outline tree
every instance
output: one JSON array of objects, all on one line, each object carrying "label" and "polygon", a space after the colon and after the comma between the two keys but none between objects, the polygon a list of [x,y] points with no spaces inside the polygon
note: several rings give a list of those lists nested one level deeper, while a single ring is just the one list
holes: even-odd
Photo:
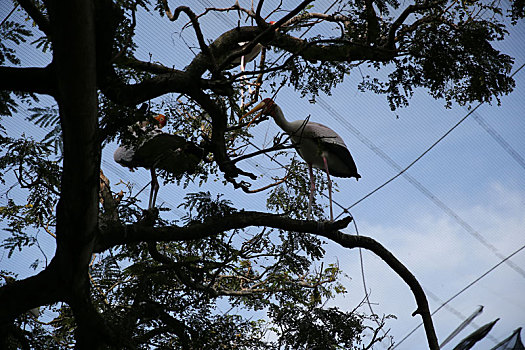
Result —
[{"label": "tree", "polygon": [[[299,94],[312,96],[329,91],[358,65],[393,69],[386,81],[366,76],[359,87],[386,95],[392,110],[406,105],[415,88],[425,88],[430,95],[450,103],[491,102],[512,91],[514,80],[508,75],[514,59],[493,48],[493,43],[505,36],[504,16],[516,21],[524,16],[523,2],[514,2],[508,13],[495,2],[419,1],[406,5],[393,1],[334,1],[333,12],[317,13],[309,0],[289,9],[259,1],[253,10],[236,4],[228,8],[211,8],[197,15],[189,6],[180,6],[171,11],[168,2],[84,0],[62,2],[22,0],[16,2],[36,26],[34,31],[7,19],[1,25],[0,85],[2,113],[8,116],[43,94],[53,96],[59,109],[35,108],[35,124],[56,126],[43,140],[17,139],[2,135],[2,176],[14,171],[20,186],[28,191],[27,203],[10,202],[0,210],[11,234],[2,245],[11,252],[18,247],[34,244],[37,230],[51,230],[56,237],[57,249],[51,263],[37,275],[14,282],[9,272],[2,271],[6,284],[0,288],[0,332],[4,347],[64,347],[73,343],[78,348],[266,348],[349,348],[363,342],[364,315],[323,307],[324,302],[342,291],[336,279],[342,273],[335,264],[315,270],[313,264],[324,256],[320,236],[350,249],[360,247],[371,250],[386,262],[412,289],[427,333],[429,349],[438,349],[425,295],[416,279],[390,252],[372,238],[339,232],[351,222],[351,216],[334,222],[325,222],[318,206],[317,221],[303,221],[306,206],[304,193],[307,181],[299,163],[290,164],[286,180],[274,183],[267,207],[278,214],[237,210],[228,199],[211,197],[206,190],[207,182],[218,178],[249,196],[255,176],[238,165],[239,160],[274,152],[279,155],[291,146],[279,137],[271,148],[246,154],[250,132],[237,119],[249,105],[258,100],[263,89],[269,94],[278,92],[280,84],[291,83]],[[176,177],[163,173],[168,182],[200,181],[203,192],[186,195],[182,208],[188,213],[179,224],[155,210],[140,210],[135,198],[113,193],[100,168],[102,147],[120,135],[123,142],[132,142],[129,127],[148,117],[138,105],[149,101],[151,112],[163,108],[158,98],[178,93],[179,99],[165,107],[174,118],[171,126],[187,139],[205,150],[198,168]],[[160,20],[182,21],[185,15],[198,43],[198,52],[186,67],[174,67],[171,62],[154,63],[135,59],[136,13],[157,10]],[[254,21],[255,26],[238,26],[218,35],[211,43],[204,35],[200,23],[204,17],[217,12],[235,12]],[[52,49],[52,62],[44,67],[20,67],[16,51],[7,44],[23,42],[35,32],[42,36],[34,42],[43,50]],[[22,329],[29,309],[51,304],[58,316],[50,325],[32,324],[31,333]],[[219,301],[249,310],[266,310],[268,321],[254,321],[242,314],[224,316],[213,311]],[[259,45],[265,46],[257,69],[240,73],[231,65]],[[301,39],[301,31],[328,23],[340,29],[340,35]],[[239,101],[246,77],[256,77],[257,84],[245,105]],[[274,10],[278,19],[271,25],[263,19]],[[377,328],[370,342],[362,346],[372,346],[380,337]],[[246,234],[247,227],[261,228],[255,233]],[[272,330],[275,340],[266,340],[267,331]],[[99,254],[99,264],[92,264],[93,254]],[[52,145],[59,144],[55,158]]]}]

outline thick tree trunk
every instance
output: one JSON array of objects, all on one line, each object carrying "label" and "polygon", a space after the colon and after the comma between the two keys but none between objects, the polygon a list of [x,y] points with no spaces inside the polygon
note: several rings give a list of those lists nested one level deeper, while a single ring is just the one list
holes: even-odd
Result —
[{"label": "thick tree trunk", "polygon": [[[89,0],[59,1],[50,0],[46,2],[50,19],[50,36],[53,46],[53,69],[46,69],[45,73],[48,80],[48,91],[54,95],[59,105],[63,135],[64,160],[61,187],[61,196],[57,209],[57,251],[48,268],[37,275],[2,288],[0,295],[0,324],[11,321],[17,316],[33,307],[65,300],[73,309],[78,325],[94,324],[101,325],[90,300],[90,286],[87,272],[98,228],[98,192],[101,149],[98,136],[96,74],[96,55],[94,13],[94,2]],[[86,342],[102,338],[90,336],[86,337]],[[79,334],[89,327],[78,327]]]},{"label": "thick tree trunk", "polygon": [[98,195],[101,149],[98,137],[96,75],[96,42],[95,35],[94,2],[89,0],[75,0],[73,1],[50,1],[49,5],[52,30],[54,62],[56,69],[57,95],[62,127],[64,156],[61,186],[61,196],[57,209],[57,251],[54,259],[60,274],[61,285],[65,290],[66,302],[71,306],[78,326],[76,332],[77,348],[97,349],[105,337],[99,333],[103,328],[99,317],[90,300],[90,285],[88,277],[88,267],[92,254],[98,226]]}]

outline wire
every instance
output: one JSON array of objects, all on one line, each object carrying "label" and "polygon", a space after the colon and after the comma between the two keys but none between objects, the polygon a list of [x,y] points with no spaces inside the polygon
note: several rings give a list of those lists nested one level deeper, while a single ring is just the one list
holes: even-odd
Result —
[{"label": "wire", "polygon": [[15,11],[18,8],[19,4],[16,4],[12,10],[10,12],[2,21],[0,24],[1,27],[7,20]]},{"label": "wire", "polygon": [[477,113],[473,113],[473,117],[476,122],[499,144],[503,149],[508,154],[525,170],[525,161],[517,151],[494,129],[487,123],[481,115]]},{"label": "wire", "polygon": [[[455,294],[439,306],[435,311],[431,313],[431,317],[432,316],[457,297],[467,290],[486,276],[498,267],[525,248],[525,245],[524,245],[506,257],[501,261],[488,270]],[[397,343],[393,348],[395,348],[403,342],[419,328],[424,324],[421,323],[416,327]]]},{"label": "wire", "polygon": [[[461,227],[499,258],[504,260],[504,257],[493,244],[492,244],[482,235],[420,182],[410,175],[405,172],[423,157],[455,129],[483,103],[479,104],[471,111],[461,119],[450,129],[404,169],[399,165],[390,157],[344,118],[321,98],[318,98],[319,105],[328,112],[332,114],[334,118],[338,120],[363,143],[387,163],[398,171],[396,175],[368,194],[356,202],[345,209],[346,212],[397,178],[402,175],[421,193],[429,199],[449,216],[455,220]],[[525,270],[508,260],[507,264],[520,275],[525,278]],[[341,217],[342,213],[335,218]]]},{"label": "wire", "polygon": [[[471,115],[512,157],[525,169],[525,162],[521,156],[498,134],[485,123],[476,111],[485,102],[481,102],[469,112],[442,136],[406,167],[402,169],[387,155],[383,152],[368,139],[361,134],[357,129],[348,123],[348,129],[355,135],[368,147],[400,172],[348,207],[347,210],[352,208],[378,191],[406,172],[410,168],[421,159],[432,149],[446,137],[466,119]],[[337,114],[328,104],[320,99],[318,99],[322,108],[327,109],[336,116]],[[516,71],[509,76],[513,77],[525,66],[524,62]],[[346,121],[341,116],[340,121]]]}]

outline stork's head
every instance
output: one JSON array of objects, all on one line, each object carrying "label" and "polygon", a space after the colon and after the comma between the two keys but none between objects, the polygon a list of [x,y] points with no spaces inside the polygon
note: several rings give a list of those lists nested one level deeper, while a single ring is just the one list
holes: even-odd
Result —
[{"label": "stork's head", "polygon": [[153,118],[158,122],[159,126],[159,128],[163,128],[166,124],[167,122],[167,118],[166,116],[162,114],[159,114]]},{"label": "stork's head", "polygon": [[241,120],[247,116],[252,114],[257,111],[261,111],[248,123],[248,126],[261,116],[264,115],[274,116],[275,109],[276,105],[274,101],[270,98],[266,98],[262,101],[255,107],[242,116],[240,119]]}]

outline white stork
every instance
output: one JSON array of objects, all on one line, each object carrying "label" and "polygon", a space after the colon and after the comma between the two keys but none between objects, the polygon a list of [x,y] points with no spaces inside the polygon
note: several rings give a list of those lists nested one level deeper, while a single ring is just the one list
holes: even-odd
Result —
[{"label": "white stork", "polygon": [[[238,66],[240,66],[241,71],[244,73],[246,64],[250,62],[256,58],[259,55],[263,48],[263,44],[257,43],[252,49],[252,50],[245,55],[236,58],[232,61],[231,68]],[[242,41],[244,42],[238,42],[238,46],[242,49],[250,43],[248,42]],[[275,24],[275,21],[269,21],[268,24],[271,25]]]},{"label": "white stork", "polygon": [[358,180],[361,176],[358,174],[356,166],[352,157],[347,147],[341,137],[333,130],[324,125],[306,120],[287,121],[280,107],[271,98],[266,98],[250,111],[243,115],[241,119],[259,110],[261,110],[252,120],[248,125],[250,124],[262,115],[267,115],[271,116],[279,127],[289,134],[299,154],[308,164],[310,179],[310,191],[308,209],[308,217],[310,220],[312,201],[315,189],[314,177],[312,167],[314,167],[324,170],[327,174],[329,192],[330,218],[333,222],[332,195],[332,187],[330,175],[347,178],[354,177]]},{"label": "white stork", "polygon": [[[167,118],[164,115],[160,114],[153,118],[158,122],[158,125],[146,134],[144,141],[138,144],[127,146],[123,145],[117,148],[114,154],[114,160],[121,165],[129,168],[133,171],[136,167],[142,167],[150,170],[151,176],[151,188],[148,206],[148,210],[154,207],[159,187],[156,173],[156,169],[162,169],[176,176],[186,173],[193,173],[204,155],[204,150],[193,143],[186,141],[183,137],[162,132],[161,128],[166,125]],[[145,131],[148,124],[149,123],[145,122],[141,124],[141,128]]]},{"label": "white stork", "polygon": [[[247,64],[253,60],[259,55],[264,46],[259,43],[254,46],[252,50],[246,54],[233,60],[232,65],[233,67],[240,66],[241,72],[245,73],[244,72]],[[244,89],[241,89],[241,109],[244,105]],[[238,45],[243,49],[249,42],[239,42]],[[252,95],[252,90],[250,85],[248,85],[248,93]],[[240,80],[244,82],[246,79],[244,77]]]},{"label": "white stork", "polygon": [[[240,66],[242,72],[246,71],[245,70],[246,64],[250,62],[256,58],[262,50],[263,46],[259,43],[252,48],[252,50],[245,55],[235,58],[232,62],[232,67]],[[242,49],[249,43],[247,42],[239,42],[238,44],[241,49]]]}]

